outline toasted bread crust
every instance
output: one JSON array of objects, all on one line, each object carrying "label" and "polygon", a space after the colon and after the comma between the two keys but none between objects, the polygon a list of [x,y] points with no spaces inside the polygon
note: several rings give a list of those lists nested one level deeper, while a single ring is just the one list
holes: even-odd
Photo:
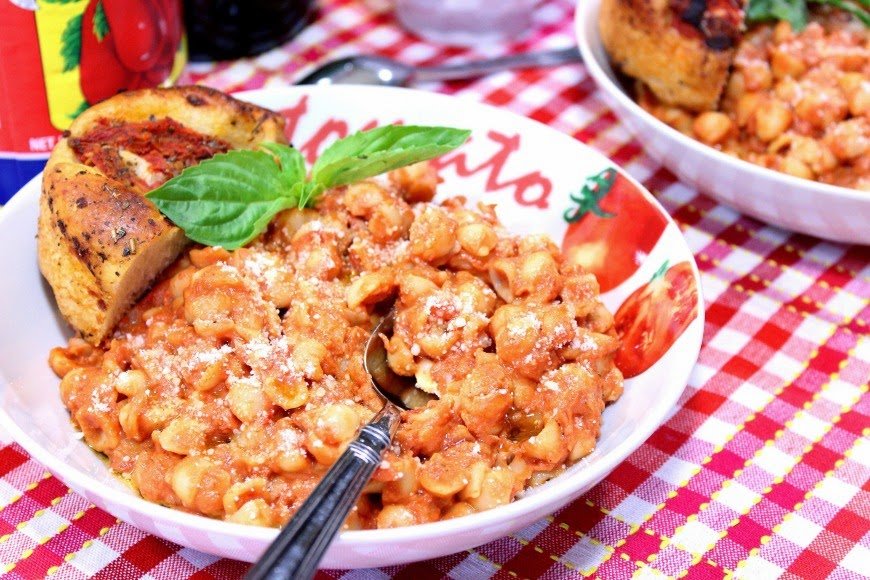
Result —
[{"label": "toasted bread crust", "polygon": [[697,2],[657,0],[602,0],[599,23],[603,43],[613,63],[626,74],[644,82],[661,102],[697,111],[715,110],[726,83],[742,25],[742,0],[731,2],[720,2],[723,6],[714,11],[707,10],[707,2],[700,1],[700,16],[695,18],[696,9],[690,18],[686,9],[679,14],[675,8],[681,4],[697,4]]},{"label": "toasted bread crust", "polygon": [[70,127],[69,135],[60,141],[51,154],[44,173],[38,225],[38,257],[40,269],[52,288],[62,315],[89,343],[98,344],[108,337],[116,324],[130,306],[178,255],[188,242],[182,231],[170,223],[146,198],[103,174],[99,169],[82,164],[69,144],[69,139],[84,135],[102,119],[137,122],[168,117],[197,132],[220,138],[234,148],[252,148],[264,141],[285,142],[283,117],[271,111],[236,100],[220,92],[201,87],[181,87],[169,89],[148,89],[120,94],[85,111]]}]

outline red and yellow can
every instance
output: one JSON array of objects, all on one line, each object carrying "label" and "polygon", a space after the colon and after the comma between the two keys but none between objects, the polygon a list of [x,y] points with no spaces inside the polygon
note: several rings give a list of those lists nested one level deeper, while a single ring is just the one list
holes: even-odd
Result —
[{"label": "red and yellow can", "polygon": [[0,204],[4,202],[42,168],[49,153],[61,134],[79,113],[91,105],[124,90],[169,84],[177,78],[186,61],[186,47],[183,33],[181,0],[0,0]]}]

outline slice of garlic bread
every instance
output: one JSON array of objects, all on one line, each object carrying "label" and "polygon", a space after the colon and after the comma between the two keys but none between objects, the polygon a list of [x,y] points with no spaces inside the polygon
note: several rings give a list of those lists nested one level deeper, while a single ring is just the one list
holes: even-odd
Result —
[{"label": "slice of garlic bread", "polygon": [[599,22],[599,27],[603,43],[614,65],[624,73],[645,83],[661,102],[697,111],[711,110],[716,108],[728,78],[736,47],[743,31],[745,0],[602,0]]},{"label": "slice of garlic bread", "polygon": [[189,166],[220,152],[236,148],[253,148],[265,140],[286,143],[283,118],[274,112],[235,99],[217,91],[199,86],[133,91],[117,95],[82,113],[53,151],[44,172],[38,224],[38,258],[41,271],[52,288],[62,316],[88,341],[96,345],[109,337],[119,319],[188,243],[184,233],[163,216],[143,195]]}]

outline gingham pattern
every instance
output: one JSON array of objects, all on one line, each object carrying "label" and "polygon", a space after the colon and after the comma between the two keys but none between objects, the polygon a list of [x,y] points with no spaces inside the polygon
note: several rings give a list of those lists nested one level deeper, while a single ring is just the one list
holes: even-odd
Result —
[{"label": "gingham pattern", "polygon": [[[647,442],[586,496],[517,534],[470,551],[430,561],[379,570],[320,572],[323,578],[563,578],[585,573],[607,578],[641,577],[854,578],[870,575],[870,399],[866,395],[870,378],[870,249],[834,244],[768,227],[720,205],[679,182],[645,155],[597,96],[593,82],[580,65],[549,70],[496,74],[484,80],[423,87],[497,105],[537,120],[588,143],[628,169],[654,193],[680,225],[701,269],[707,321],[703,351],[674,414]],[[237,578],[247,569],[243,563],[217,559],[149,536],[97,509],[49,475],[0,430],[0,572],[3,578],[199,578]],[[534,34],[522,42],[481,52],[429,45],[401,31],[382,2],[323,1],[319,19],[292,43],[254,59],[216,66],[191,66],[186,78],[228,91],[283,85],[320,60],[353,53],[377,53],[420,65],[534,49],[561,47],[572,43],[572,1],[543,1],[536,14]]]}]

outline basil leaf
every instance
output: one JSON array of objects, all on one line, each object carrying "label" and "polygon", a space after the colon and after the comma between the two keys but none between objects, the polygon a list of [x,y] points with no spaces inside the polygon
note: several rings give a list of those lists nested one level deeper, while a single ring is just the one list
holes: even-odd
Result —
[{"label": "basil leaf", "polygon": [[751,0],[747,10],[747,19],[751,21],[778,20],[784,20],[789,22],[795,31],[803,30],[806,26],[808,21],[808,10],[805,0]]},{"label": "basil leaf", "polygon": [[774,0],[773,4],[772,13],[778,20],[787,20],[795,31],[800,31],[804,29],[808,22],[808,9],[806,3],[802,0]]},{"label": "basil leaf", "polygon": [[771,0],[750,0],[749,4],[746,10],[746,18],[750,21],[759,21],[768,18],[770,13],[770,4]]},{"label": "basil leaf", "polygon": [[369,131],[361,132],[335,142],[323,152],[312,168],[312,179],[327,188],[351,183],[401,167],[436,157],[460,146],[468,139],[471,131],[442,127],[406,126],[384,126]]},{"label": "basil leaf", "polygon": [[271,154],[260,151],[234,150],[214,157],[186,169],[182,173],[146,195],[164,215],[184,230],[189,238],[200,243],[234,249],[243,246],[263,231],[275,214],[282,210],[296,205],[297,199],[290,197],[279,168]]},{"label": "basil leaf", "polygon": [[307,180],[304,158],[295,148],[276,143],[260,143],[260,150],[235,150],[220,154],[189,168],[146,195],[162,213],[183,230],[190,239],[203,244],[223,247],[232,250],[245,245],[265,230],[272,218],[280,211],[294,207],[303,208],[312,205],[326,188],[353,182],[400,167],[432,158],[458,147],[468,139],[469,131],[440,127],[386,126],[339,140],[328,148],[314,166],[311,180]]},{"label": "basil leaf", "polygon": [[285,186],[288,191],[297,183],[305,180],[306,174],[305,162],[301,153],[295,148],[281,144],[272,142],[262,143],[260,147],[273,154],[279,161],[281,170],[280,177]]},{"label": "basil leaf", "polygon": [[324,188],[320,183],[314,182],[300,183],[295,196],[297,200],[297,208],[302,209],[313,204],[313,201],[323,192]]}]

